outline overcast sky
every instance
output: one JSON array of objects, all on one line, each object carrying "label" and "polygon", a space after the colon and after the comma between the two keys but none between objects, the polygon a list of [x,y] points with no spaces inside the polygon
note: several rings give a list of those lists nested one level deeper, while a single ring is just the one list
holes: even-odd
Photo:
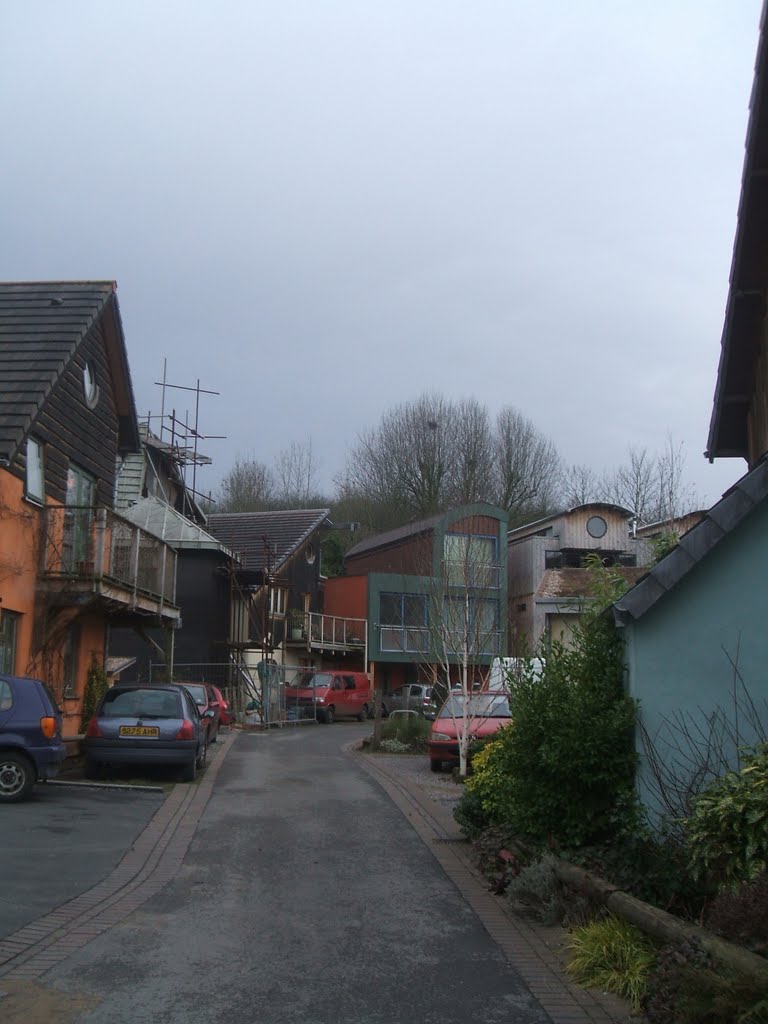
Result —
[{"label": "overcast sky", "polygon": [[[197,482],[213,489],[238,455],[270,461],[282,447],[311,439],[327,488],[359,432],[373,426],[386,408],[429,390],[483,400],[492,413],[511,403],[555,442],[565,460],[603,470],[624,462],[630,445],[661,451],[669,433],[686,447],[687,476],[708,505],[747,468],[741,460],[704,461],[732,251],[761,0],[357,0],[11,0],[3,5],[0,62],[3,137],[0,280],[116,279],[139,413],[159,413],[164,358],[169,382],[218,391],[200,400],[200,429],[214,463]],[[166,396],[166,408],[194,414],[194,397],[179,391]]]}]

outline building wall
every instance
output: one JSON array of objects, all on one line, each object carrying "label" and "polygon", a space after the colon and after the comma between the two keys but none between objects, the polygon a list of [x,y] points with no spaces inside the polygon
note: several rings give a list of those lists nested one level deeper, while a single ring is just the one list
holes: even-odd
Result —
[{"label": "building wall", "polygon": [[756,463],[768,450],[768,383],[768,334],[767,330],[768,322],[764,320],[761,334],[760,353],[756,364],[753,379],[753,389],[747,423],[749,458],[749,466],[753,467]]},{"label": "building wall", "polygon": [[[668,759],[676,742],[668,724],[681,714],[694,731],[718,708],[733,720],[734,668],[728,656],[735,662],[753,701],[762,711],[764,729],[768,730],[768,677],[764,668],[768,662],[768,631],[765,626],[765,580],[768,576],[768,504],[764,504],[715,548],[641,618],[624,626],[630,695],[640,701],[642,723],[662,754]],[[641,758],[640,792],[649,807],[655,807],[648,759],[638,733],[638,752]],[[741,712],[742,743],[754,742],[745,714]]]},{"label": "building wall", "polygon": [[431,570],[432,560],[432,532],[408,539],[383,549],[366,552],[359,556],[344,560],[348,574],[360,575],[372,572],[427,573]]},{"label": "building wall", "polygon": [[367,619],[368,593],[367,577],[363,575],[332,577],[325,581],[323,604],[325,614],[343,617]]},{"label": "building wall", "polygon": [[0,470],[0,614],[6,610],[20,615],[17,625],[15,671],[19,674],[30,674],[31,662],[32,634],[36,594],[40,516],[37,507],[23,498],[24,487],[22,481],[4,470]]}]

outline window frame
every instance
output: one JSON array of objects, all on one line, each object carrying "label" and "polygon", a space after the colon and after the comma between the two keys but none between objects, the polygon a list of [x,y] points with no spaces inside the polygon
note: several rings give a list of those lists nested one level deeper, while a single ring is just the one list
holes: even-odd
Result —
[{"label": "window frame", "polygon": [[[28,436],[26,446],[25,489],[25,498],[39,504],[45,504],[45,445],[34,437]],[[39,483],[39,493],[33,488]]]}]

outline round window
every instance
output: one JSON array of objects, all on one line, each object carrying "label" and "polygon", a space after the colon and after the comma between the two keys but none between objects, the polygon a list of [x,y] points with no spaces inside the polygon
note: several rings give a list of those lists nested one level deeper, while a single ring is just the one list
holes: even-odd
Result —
[{"label": "round window", "polygon": [[83,373],[83,386],[85,398],[88,406],[92,408],[96,405],[99,395],[99,391],[94,370],[90,363],[86,363]]},{"label": "round window", "polygon": [[607,522],[600,516],[591,516],[587,522],[586,529],[590,536],[597,539],[603,537],[607,531]]},{"label": "round window", "polygon": [[313,564],[315,561],[316,555],[314,547],[311,543],[306,546],[305,553],[306,560],[309,564]]}]

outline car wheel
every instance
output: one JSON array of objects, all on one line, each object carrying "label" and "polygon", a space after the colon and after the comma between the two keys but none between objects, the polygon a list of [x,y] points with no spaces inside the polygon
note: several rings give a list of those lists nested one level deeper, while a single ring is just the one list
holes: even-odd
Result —
[{"label": "car wheel", "polygon": [[202,770],[205,766],[207,759],[207,744],[206,742],[198,752],[197,757],[195,763],[197,769]]},{"label": "car wheel", "polygon": [[442,772],[442,761],[430,760],[430,767],[432,772]]},{"label": "car wheel", "polygon": [[183,766],[180,773],[180,777],[182,782],[193,782],[196,777],[198,755],[194,753],[189,762]]},{"label": "car wheel", "polygon": [[363,722],[367,720],[369,716],[369,710],[367,705],[364,705],[360,712],[357,716],[358,721]]},{"label": "car wheel", "polygon": [[35,781],[36,775],[33,765],[24,754],[13,752],[0,753],[0,802],[15,802],[20,801],[28,797]]},{"label": "car wheel", "polygon": [[332,724],[335,719],[335,708],[332,706],[325,708],[324,715],[324,722],[327,724]]}]

